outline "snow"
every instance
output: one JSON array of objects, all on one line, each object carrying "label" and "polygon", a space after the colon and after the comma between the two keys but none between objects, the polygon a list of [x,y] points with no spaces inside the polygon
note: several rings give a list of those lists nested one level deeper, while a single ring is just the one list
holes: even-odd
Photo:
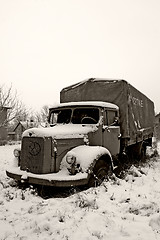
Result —
[{"label": "snow", "polygon": [[13,166],[6,169],[7,171],[18,175],[22,175],[21,179],[26,179],[30,177],[33,178],[46,180],[53,181],[51,180],[64,181],[71,181],[83,179],[86,179],[88,175],[87,173],[79,173],[75,175],[70,175],[66,167],[64,170],[64,168],[60,171],[56,173],[44,174],[35,174],[21,170],[20,171],[20,167],[15,167]]},{"label": "snow", "polygon": [[74,138],[83,138],[85,134],[90,133],[88,132],[93,132],[97,130],[97,127],[92,125],[88,126],[84,125],[85,126],[78,124],[59,124],[52,127],[42,128],[32,128],[25,131],[24,130],[23,136],[30,136],[32,133],[32,137],[52,137],[58,139],[73,138],[73,134],[74,136]]},{"label": "snow", "polygon": [[114,104],[109,102],[97,101],[82,101],[78,102],[71,102],[61,103],[57,105],[53,106],[53,108],[65,107],[78,106],[94,106],[106,108],[110,108],[112,109],[119,110],[119,107],[118,106]]},{"label": "snow", "polygon": [[36,191],[32,188],[21,189],[16,186],[15,181],[7,177],[4,170],[9,167],[12,163],[14,148],[19,146],[9,145],[4,146],[0,146],[0,240],[26,240],[35,239],[45,240],[49,239],[54,240],[73,240],[77,239],[88,240],[94,240],[98,239],[103,240],[116,240],[114,239],[124,240],[128,239],[133,240],[155,240],[160,239],[160,190],[159,186],[160,166],[160,157],[153,158],[144,165],[138,167],[132,166],[124,179],[119,179],[115,177],[104,183],[99,187],[76,192],[65,197],[60,195],[45,200],[37,195]]},{"label": "snow", "polygon": [[[89,167],[93,161],[93,159],[98,159],[103,155],[107,155],[111,157],[110,153],[106,148],[99,146],[92,146],[82,145],[77,147],[76,147],[67,153],[64,157],[61,165],[65,165],[67,156],[72,156],[76,157],[76,162],[78,165],[79,163],[82,168],[83,166],[83,171],[86,171]],[[85,157],[85,162],[84,159],[84,155]]]},{"label": "snow", "polygon": [[[47,180],[50,181],[71,181],[87,179],[88,175],[87,171],[89,167],[92,163],[94,158],[95,160],[98,159],[103,155],[107,155],[111,157],[110,153],[109,152],[106,148],[99,146],[90,146],[82,145],[74,148],[65,155],[61,163],[60,167],[60,171],[56,173],[44,174],[35,174],[21,170],[20,171],[20,167],[18,167],[18,162],[16,158],[13,158],[12,164],[7,168],[5,169],[10,173],[15,174],[21,176],[21,180],[26,180],[30,178]],[[75,175],[70,175],[69,171],[67,169],[69,166],[66,160],[67,156],[72,156],[76,157],[76,164],[80,164],[81,170]],[[85,157],[85,162],[84,159],[84,155]],[[83,151],[83,155],[81,154]]]}]

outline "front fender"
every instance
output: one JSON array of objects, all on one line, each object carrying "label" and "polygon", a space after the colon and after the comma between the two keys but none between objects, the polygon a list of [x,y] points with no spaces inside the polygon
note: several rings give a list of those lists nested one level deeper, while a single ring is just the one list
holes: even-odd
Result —
[{"label": "front fender", "polygon": [[89,169],[94,167],[95,164],[97,160],[101,158],[103,156],[107,156],[108,158],[106,159],[110,159],[110,163],[112,166],[112,158],[110,152],[105,148],[101,146],[93,146],[83,145],[74,148],[67,153],[64,157],[61,163],[61,167],[59,168],[67,167],[68,165],[66,161],[66,157],[69,155],[74,155],[72,156],[76,157],[76,164],[80,165],[82,171],[85,172]]}]

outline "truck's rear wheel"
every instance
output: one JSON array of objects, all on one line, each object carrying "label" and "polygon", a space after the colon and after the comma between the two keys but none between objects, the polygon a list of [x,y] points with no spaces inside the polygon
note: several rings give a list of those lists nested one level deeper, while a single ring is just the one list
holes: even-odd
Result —
[{"label": "truck's rear wheel", "polygon": [[101,185],[102,182],[106,179],[108,179],[108,174],[110,169],[110,165],[105,160],[101,159],[99,160],[98,160],[93,169],[93,171],[90,177],[88,184],[89,187],[95,187]]},{"label": "truck's rear wheel", "polygon": [[144,142],[140,142],[136,144],[131,147],[132,152],[132,156],[133,160],[143,161],[145,159],[146,155],[146,146]]},{"label": "truck's rear wheel", "polygon": [[144,143],[141,148],[140,155],[140,160],[143,161],[146,159],[146,145]]},{"label": "truck's rear wheel", "polygon": [[145,160],[146,156],[146,144],[144,142],[140,142],[138,143],[137,143],[128,147],[127,149],[127,153],[129,162],[141,161]]}]

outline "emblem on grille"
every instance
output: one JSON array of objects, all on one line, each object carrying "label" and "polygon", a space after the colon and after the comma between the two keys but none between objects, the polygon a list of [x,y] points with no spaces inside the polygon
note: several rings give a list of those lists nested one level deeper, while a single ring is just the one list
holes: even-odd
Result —
[{"label": "emblem on grille", "polygon": [[29,149],[29,153],[34,156],[38,155],[40,152],[41,151],[41,147],[40,147],[39,143],[35,142],[30,142]]}]

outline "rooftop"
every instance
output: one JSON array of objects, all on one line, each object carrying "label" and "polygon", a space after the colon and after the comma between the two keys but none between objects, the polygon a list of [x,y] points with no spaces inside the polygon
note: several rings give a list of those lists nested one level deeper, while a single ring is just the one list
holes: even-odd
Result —
[{"label": "rooftop", "polygon": [[98,101],[82,101],[78,102],[73,102],[61,103],[50,108],[68,107],[83,106],[85,106],[90,107],[88,106],[100,107],[112,109],[118,110],[120,108],[116,105],[108,102]]}]

